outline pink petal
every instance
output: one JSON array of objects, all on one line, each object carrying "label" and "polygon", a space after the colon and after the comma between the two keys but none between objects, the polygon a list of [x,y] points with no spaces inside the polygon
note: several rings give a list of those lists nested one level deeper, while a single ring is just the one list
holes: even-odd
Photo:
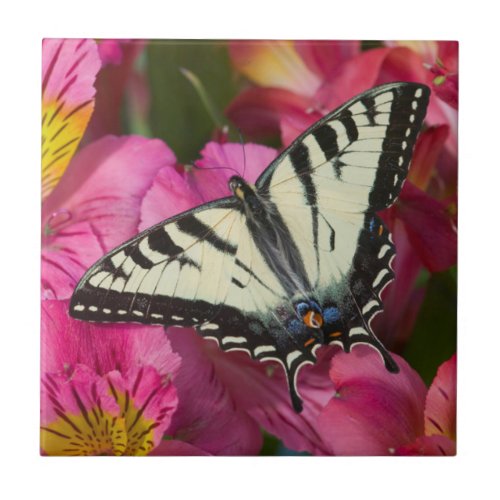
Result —
[{"label": "pink petal", "polygon": [[58,39],[44,39],[42,50],[42,189],[44,198],[51,192],[66,169],[80,142],[93,111],[95,90],[94,82],[101,65],[94,40]]},{"label": "pink petal", "polygon": [[126,374],[115,371],[107,374],[106,378],[114,395],[118,398],[128,424],[127,428],[128,438],[127,454],[145,454],[161,443],[163,436],[171,421],[173,414],[177,408],[178,400],[175,388],[170,378],[162,377],[154,367],[148,366],[143,367],[133,366],[127,370]]},{"label": "pink petal", "polygon": [[453,219],[444,203],[434,199],[408,182],[406,182],[395,208],[398,217],[404,222],[408,237],[414,249],[426,267],[432,272],[439,272],[447,269],[457,263],[457,234]]},{"label": "pink petal", "polygon": [[294,41],[295,49],[310,70],[328,80],[330,78],[334,76],[340,64],[356,56],[361,51],[361,43],[355,40],[349,41],[322,41]]},{"label": "pink petal", "polygon": [[425,410],[425,433],[427,436],[438,435],[442,435],[454,440],[456,439],[456,354],[451,359],[442,364],[439,368],[436,376],[432,383],[427,395]]},{"label": "pink petal", "polygon": [[458,109],[458,74],[454,73],[449,74],[443,71],[439,68],[432,68],[431,71],[436,75],[433,81],[433,89],[436,95],[443,101],[456,110]]},{"label": "pink petal", "polygon": [[[85,40],[71,39],[44,39],[42,46],[43,53],[42,64],[42,87],[44,100],[56,100],[64,89],[64,102],[80,103],[92,98],[96,92],[93,86],[96,74],[101,65],[97,57],[96,45],[94,41],[90,39]],[[68,84],[71,79],[72,83]]]},{"label": "pink petal", "polygon": [[190,209],[199,204],[203,201],[199,193],[189,185],[188,175],[180,173],[172,166],[161,168],[155,177],[149,190],[145,195],[141,205],[141,215],[139,227],[140,231],[144,230],[153,225],[173,216]]},{"label": "pink petal", "polygon": [[411,50],[419,55],[425,64],[433,64],[436,59],[438,51],[438,44],[441,42],[431,41],[426,41],[418,40],[420,41],[407,40],[399,41],[385,41],[384,45],[388,47],[405,47]]},{"label": "pink petal", "polygon": [[165,439],[161,441],[161,442],[148,456],[209,456],[210,454],[205,451],[190,444],[182,441],[176,440]]},{"label": "pink petal", "polygon": [[127,439],[124,419],[121,416],[121,408],[110,394],[107,382],[87,366],[76,366],[72,372],[61,374],[43,374],[41,386],[41,409],[40,444],[43,454],[50,455],[122,455],[126,447]]},{"label": "pink petal", "polygon": [[316,94],[316,99],[322,103],[324,108],[328,112],[334,109],[356,95],[369,89],[374,86],[379,76],[381,68],[387,57],[394,49],[384,48],[378,48],[365,51],[346,61],[338,67],[336,73],[330,80],[326,81]]},{"label": "pink petal", "polygon": [[[87,222],[77,222],[56,231],[52,234],[44,235],[41,254],[42,299],[65,299],[71,296],[78,281],[85,271],[97,260],[103,255],[103,249],[91,225]],[[62,211],[60,215],[65,216]]]},{"label": "pink petal", "polygon": [[80,364],[89,366],[102,376],[113,370],[124,372],[130,367],[150,366],[154,368],[163,376],[175,377],[179,369],[180,357],[173,352],[162,327],[108,324],[110,325],[89,323],[72,319],[68,314],[68,301],[44,300],[41,306],[41,333],[42,371],[55,373],[64,372]]},{"label": "pink petal", "polygon": [[283,116],[300,116],[314,104],[311,100],[286,90],[274,88],[249,88],[241,93],[234,99],[226,110],[226,114],[231,121],[245,134],[253,138],[262,138],[279,132],[279,127],[280,121]]},{"label": "pink petal", "polygon": [[[391,50],[381,67],[376,83],[379,84],[396,81],[420,82],[432,87],[433,74],[425,67],[421,56],[412,50],[405,47],[399,47]],[[450,134],[447,141],[447,146],[456,157],[458,144],[457,133],[457,114],[455,110],[436,96],[432,91],[426,115],[426,122],[431,125],[440,125],[445,124],[450,126]]]},{"label": "pink petal", "polygon": [[[59,373],[44,373],[41,382],[41,425],[47,425],[59,418],[59,409],[65,413],[76,415],[81,413],[83,409],[90,412],[99,400],[102,410],[115,416],[119,416],[119,408],[116,402],[109,393],[107,383],[90,368],[84,365],[76,365],[73,370]],[[75,398],[75,390],[79,397]],[[53,404],[56,399],[59,404]]]},{"label": "pink petal", "polygon": [[296,113],[292,115],[284,115],[280,121],[281,137],[283,145],[287,146],[293,142],[298,136],[322,117],[321,113],[317,111],[312,111],[310,112]]},{"label": "pink petal", "polygon": [[[224,450],[229,440],[232,450],[235,445],[233,441],[236,434],[241,432],[240,447],[235,451],[241,454],[254,454],[261,448],[260,436],[254,431],[256,424],[281,439],[289,449],[325,455],[331,453],[328,445],[323,442],[316,429],[316,417],[333,392],[332,384],[328,377],[328,354],[314,367],[305,367],[299,374],[298,385],[299,391],[304,400],[304,411],[298,415],[292,408],[287,384],[282,367],[272,362],[264,364],[251,360],[247,354],[234,352],[224,353],[212,342],[199,338],[193,331],[170,329],[169,334],[173,347],[184,359],[180,375],[176,380],[180,401],[179,409],[174,418],[174,438],[186,441],[214,454],[230,454]],[[242,452],[243,439],[248,439]],[[208,440],[211,435],[213,442]]]},{"label": "pink petal", "polygon": [[281,440],[287,448],[316,455],[331,455],[331,447],[323,439],[317,428],[317,417],[334,392],[334,388],[328,377],[328,368],[332,350],[325,348],[316,365],[303,367],[299,373],[297,382],[299,394],[303,400],[304,408],[300,414],[296,413],[291,406],[289,391],[283,368],[275,363],[260,363],[251,360],[246,354],[230,353],[218,362],[218,367],[222,366],[221,375],[239,407],[243,408],[264,429]]},{"label": "pink petal", "polygon": [[410,456],[456,456],[456,443],[445,436],[433,435],[435,436],[422,436],[418,438],[413,442],[399,447],[394,453],[395,455]]},{"label": "pink petal", "polygon": [[234,170],[222,170],[226,184],[226,192],[220,193],[219,196],[232,194],[227,186],[227,182],[231,176],[236,175],[243,176],[249,183],[254,183],[263,171],[275,158],[277,154],[275,149],[261,145],[248,143],[244,144],[233,143],[219,144],[215,142],[209,142],[201,152],[202,157],[197,163],[198,166],[208,168],[216,168],[229,167]]},{"label": "pink petal", "polygon": [[91,225],[105,251],[108,251],[137,233],[139,221],[139,211],[142,199],[150,188],[154,178],[161,168],[175,164],[175,157],[169,148],[161,141],[146,139],[138,136],[120,137],[107,136],[83,148],[74,159],[65,175],[44,206],[45,221],[54,212],[64,209],[71,215],[70,224],[81,221],[86,221]]},{"label": "pink petal", "polygon": [[438,41],[438,56],[444,67],[446,67],[449,71],[454,72],[458,72],[458,52],[459,46],[458,42],[454,41]]},{"label": "pink petal", "polygon": [[400,369],[398,374],[389,373],[377,353],[367,346],[356,346],[350,354],[340,353],[333,357],[330,373],[336,391],[335,395],[326,406],[318,418],[317,430],[336,455],[386,455],[392,453],[398,447],[415,439],[423,433],[423,416],[426,387],[416,372],[401,357],[393,355]]},{"label": "pink petal", "polygon": [[179,398],[179,405],[168,432],[174,439],[184,441],[211,454],[218,455],[256,455],[262,446],[262,437],[258,426],[247,414],[238,407],[220,377],[218,365],[212,354],[219,349],[210,341],[205,341],[198,337],[193,330],[170,328],[167,333],[175,351],[185,359],[175,380]]},{"label": "pink petal", "polygon": [[435,172],[437,163],[440,156],[443,151],[444,144],[449,134],[449,127],[445,125],[430,127],[420,133],[416,143],[408,176],[408,180],[414,185],[420,189],[426,191],[432,176]]},{"label": "pink petal", "polygon": [[275,149],[249,143],[244,145],[233,143],[220,144],[215,142],[209,142],[201,152],[202,158],[195,163],[198,168],[185,168],[180,172],[176,169],[169,167],[162,169],[156,177],[151,188],[146,195],[142,204],[140,230],[145,229],[156,223],[212,200],[232,195],[228,185],[229,178],[234,175],[243,175],[247,181],[253,182],[276,156]]},{"label": "pink petal", "polygon": [[107,40],[100,40],[98,44],[99,55],[104,66],[110,64],[115,65],[119,65],[122,61],[123,54],[121,47],[121,41],[116,39],[109,39]]}]

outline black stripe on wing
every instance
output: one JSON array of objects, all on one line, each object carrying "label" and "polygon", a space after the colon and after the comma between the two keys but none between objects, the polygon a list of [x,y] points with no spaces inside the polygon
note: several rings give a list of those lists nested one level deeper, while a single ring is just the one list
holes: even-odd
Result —
[{"label": "black stripe on wing", "polygon": [[[199,274],[202,264],[189,256],[181,241],[176,241],[180,234],[189,237],[190,247],[200,241],[209,244],[221,252],[234,258],[236,250],[231,243],[220,238],[215,231],[197,218],[196,214],[212,209],[221,209],[241,210],[240,201],[234,198],[226,198],[203,205],[164,221],[146,230],[103,257],[87,271],[78,284],[72,296],[69,311],[71,316],[77,319],[96,322],[134,322],[150,324],[193,326],[203,321],[207,321],[217,313],[219,304],[212,304],[203,300],[193,301],[176,297],[174,287],[172,294],[155,293],[156,288],[150,293],[139,293],[139,283],[136,290],[127,292],[127,284],[136,280],[141,284],[147,273],[156,273],[159,285],[164,268],[175,262],[179,267],[179,272],[186,267],[191,268]],[[143,252],[144,247],[148,253]]]},{"label": "black stripe on wing", "polygon": [[392,263],[395,256],[395,249],[389,232],[378,216],[368,213],[365,217],[365,223],[359,237],[358,248],[353,260],[353,265],[346,284],[347,290],[343,300],[342,309],[345,316],[341,335],[331,340],[329,344],[340,344],[347,353],[356,344],[367,344],[375,348],[383,358],[386,368],[392,372],[398,372],[399,368],[386,349],[373,333],[370,323],[375,316],[383,310],[381,295],[384,289],[394,278]]},{"label": "black stripe on wing", "polygon": [[[370,183],[367,200],[359,200],[367,205],[367,210],[375,212],[391,205],[396,199],[406,178],[415,142],[423,123],[430,93],[429,88],[422,84],[400,82],[378,86],[352,99],[317,122],[302,134],[287,148],[279,155],[257,180],[256,185],[262,195],[267,195],[273,187],[273,178],[277,170],[288,156],[294,164],[304,163],[303,158],[311,154],[310,147],[305,144],[315,142],[315,148],[321,151],[303,174],[310,177],[311,172],[329,162],[334,176],[341,183],[337,185],[337,189],[342,189],[342,183],[345,179],[345,169],[372,168],[376,170],[376,175]],[[370,140],[377,145],[372,150],[366,147]],[[367,155],[372,155],[367,166]],[[279,175],[279,183],[285,182]]]},{"label": "black stripe on wing", "polygon": [[[302,411],[302,401],[297,388],[297,380],[300,369],[306,364],[312,364],[317,360],[314,352],[318,344],[310,342],[312,332],[292,333],[287,329],[276,313],[263,316],[259,316],[255,314],[245,314],[238,309],[223,305],[212,319],[196,326],[197,331],[205,338],[215,339],[222,350],[227,351],[244,351],[253,359],[260,361],[271,361],[278,362],[283,368],[287,378],[290,395],[293,407],[298,412]],[[293,310],[289,310],[288,316],[295,314]]]},{"label": "black stripe on wing", "polygon": [[410,84],[403,86],[397,86],[392,91],[395,96],[391,106],[390,118],[383,144],[383,148],[379,161],[379,166],[373,188],[370,194],[370,206],[373,211],[379,211],[391,205],[396,199],[406,178],[416,140],[421,128],[425,116],[430,94],[429,88],[423,85]]}]

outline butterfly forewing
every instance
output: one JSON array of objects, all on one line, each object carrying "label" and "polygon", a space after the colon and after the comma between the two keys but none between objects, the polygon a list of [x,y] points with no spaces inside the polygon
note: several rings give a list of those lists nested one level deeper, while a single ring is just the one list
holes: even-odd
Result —
[{"label": "butterfly forewing", "polygon": [[200,325],[212,318],[227,296],[230,279],[230,270],[237,251],[239,234],[244,222],[242,214],[232,199],[225,199],[188,212],[150,228],[104,257],[85,274],[72,297],[70,312],[76,318],[90,321],[127,322],[132,321],[149,324],[178,325]]}]

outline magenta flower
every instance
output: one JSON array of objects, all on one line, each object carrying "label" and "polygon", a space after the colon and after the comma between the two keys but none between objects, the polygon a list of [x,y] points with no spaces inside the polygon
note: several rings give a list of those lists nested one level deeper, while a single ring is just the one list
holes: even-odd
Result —
[{"label": "magenta flower", "polygon": [[458,110],[458,43],[451,41],[423,41],[419,42],[407,41],[400,42],[385,42],[389,46],[401,46],[410,48],[419,55],[423,62],[424,66],[432,75],[432,86],[434,91],[439,98],[453,108]]},{"label": "magenta flower", "polygon": [[[42,298],[68,298],[84,271],[106,251],[137,232],[138,217],[138,201],[147,189],[153,175],[174,157],[161,141],[151,141],[140,137],[120,138],[108,137],[86,147],[73,157],[87,126],[94,108],[95,78],[101,66],[96,43],[92,40],[70,40],[48,39],[43,42],[42,135],[42,186],[43,194],[42,219]],[[122,182],[120,170],[128,163],[134,164],[128,175],[134,177]]]},{"label": "magenta flower", "polygon": [[[250,87],[237,96],[227,109],[227,115],[239,128],[252,137],[280,132],[284,145],[288,144],[303,131],[325,114],[357,94],[376,85],[393,81],[414,81],[434,85],[435,74],[424,67],[426,61],[421,54],[409,47],[395,44],[390,47],[380,47],[362,51],[358,41],[295,41],[258,41],[254,42],[231,42],[230,53],[234,66],[257,86]],[[451,129],[448,145],[456,158],[457,147],[457,129],[456,110],[432,93],[427,113],[427,122],[432,125],[447,124]],[[451,41],[446,49],[446,60],[454,72],[456,68],[457,44]]]},{"label": "magenta flower", "polygon": [[133,326],[98,326],[73,320],[67,316],[67,301],[44,300],[42,304],[42,375],[41,412],[41,447],[43,452],[50,455],[94,455],[98,454],[131,455],[145,455],[160,443],[179,401],[172,381],[179,370],[180,357],[172,351],[170,345],[161,328],[155,327],[149,328]]},{"label": "magenta flower", "polygon": [[318,430],[325,442],[329,444],[332,453],[338,455],[444,454],[455,454],[455,396],[456,392],[455,357],[441,366],[437,376],[428,392],[418,374],[401,358],[396,356],[401,372],[396,375],[389,373],[381,367],[377,354],[365,347],[360,347],[350,355],[339,353],[332,361],[330,375],[335,387],[335,395],[325,407],[318,419]]},{"label": "magenta flower", "polygon": [[156,173],[165,166],[175,164],[175,159],[168,147],[158,140],[151,140],[140,137],[118,137],[108,136],[88,145],[78,153],[53,193],[46,199],[42,209],[42,227],[44,232],[42,239],[42,293],[44,298],[68,298],[85,270],[106,252],[137,233],[140,215],[139,211],[142,198],[148,190]]},{"label": "magenta flower", "polygon": [[43,41],[42,54],[42,198],[48,196],[63,174],[78,146],[89,121],[94,107],[94,97],[95,93],[94,82],[101,65],[96,44],[93,40],[47,39]]}]

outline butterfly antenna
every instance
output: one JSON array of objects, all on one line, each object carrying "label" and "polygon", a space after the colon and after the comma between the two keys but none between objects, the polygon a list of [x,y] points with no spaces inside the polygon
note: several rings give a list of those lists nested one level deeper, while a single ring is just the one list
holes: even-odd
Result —
[{"label": "butterfly antenna", "polygon": [[198,166],[193,162],[189,164],[192,169],[203,171],[214,170],[227,169],[231,170],[236,173],[235,174],[239,176],[240,175],[238,171],[234,168],[229,166],[225,167],[221,166],[219,167],[213,166],[215,167],[200,167]]},{"label": "butterfly antenna", "polygon": [[241,146],[242,144],[243,158],[243,172],[242,177],[245,178],[246,164],[246,159],[245,148],[244,139],[241,131],[238,127],[238,132],[240,140]]}]

